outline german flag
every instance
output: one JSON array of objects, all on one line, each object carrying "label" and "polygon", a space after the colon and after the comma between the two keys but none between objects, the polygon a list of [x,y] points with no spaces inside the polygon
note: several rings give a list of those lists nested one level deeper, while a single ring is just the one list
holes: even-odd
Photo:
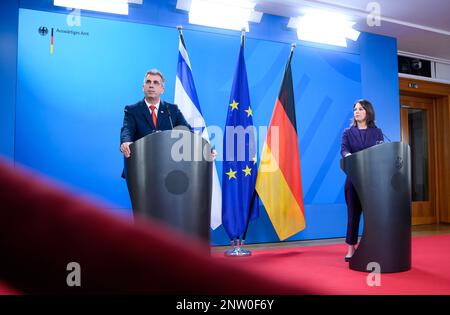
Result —
[{"label": "german flag", "polygon": [[279,238],[283,240],[297,233],[305,228],[305,221],[300,168],[294,98],[291,67],[291,60],[295,46],[293,46],[288,59],[278,97],[275,104],[261,157],[256,184],[256,189],[261,200],[264,205],[277,234]]},{"label": "german flag", "polygon": [[53,55],[54,51],[54,32],[53,34],[54,29],[52,27],[51,31],[50,50],[50,54]]}]

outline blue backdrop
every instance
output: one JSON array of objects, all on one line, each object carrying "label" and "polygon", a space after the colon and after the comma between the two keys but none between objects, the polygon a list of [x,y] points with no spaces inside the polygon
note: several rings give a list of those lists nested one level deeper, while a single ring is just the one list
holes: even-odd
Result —
[{"label": "blue backdrop", "polygon": [[[165,100],[173,101],[178,49],[178,34],[174,27],[149,25],[82,16],[80,26],[68,26],[66,14],[20,9],[18,41],[17,89],[15,132],[15,158],[17,162],[27,165],[70,186],[77,194],[91,196],[103,200],[112,211],[131,216],[129,197],[125,183],[120,177],[123,161],[119,149],[119,133],[122,123],[124,106],[142,98],[141,86],[145,72],[152,67],[158,67],[166,76]],[[292,64],[306,220],[307,228],[288,240],[340,237],[345,236],[346,214],[343,192],[344,176],[339,167],[341,133],[351,120],[353,102],[362,96],[373,100],[377,113],[378,124],[393,141],[399,139],[399,113],[395,39],[371,34],[362,34],[358,43],[347,49],[337,49],[300,42],[294,54]],[[240,43],[239,32],[213,32],[209,30],[193,29],[184,32],[200,102],[207,125],[224,126],[232,81]],[[247,38],[245,54],[255,126],[268,126],[290,48],[289,42]],[[247,243],[279,241],[265,211],[261,208],[261,217],[250,224]],[[212,244],[229,244],[228,238],[221,227],[211,233]],[[54,53],[50,55],[50,35],[52,28],[54,35]],[[49,31],[47,35],[40,35],[38,29],[45,26]]]},{"label": "blue backdrop", "polygon": [[0,121],[0,154],[10,159],[14,159],[14,132],[16,92],[17,56],[18,11],[18,1],[2,1],[0,4],[0,106],[1,110]]}]

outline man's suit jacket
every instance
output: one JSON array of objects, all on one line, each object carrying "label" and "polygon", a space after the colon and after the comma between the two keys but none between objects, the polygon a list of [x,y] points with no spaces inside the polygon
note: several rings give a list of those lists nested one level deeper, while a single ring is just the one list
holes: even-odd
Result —
[{"label": "man's suit jacket", "polygon": [[188,129],[192,130],[191,126],[186,121],[178,106],[161,100],[157,117],[157,126],[155,127],[153,123],[149,108],[147,106],[143,99],[135,104],[126,106],[124,110],[125,113],[123,123],[123,127],[121,128],[120,143],[129,142],[133,142],[141,138],[158,130],[171,130],[173,124],[173,127],[180,126],[186,126]]}]

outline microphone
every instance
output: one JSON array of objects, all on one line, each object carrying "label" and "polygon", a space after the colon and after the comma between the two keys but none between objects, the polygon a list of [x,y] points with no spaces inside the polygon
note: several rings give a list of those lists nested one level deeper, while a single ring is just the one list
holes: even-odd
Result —
[{"label": "microphone", "polygon": [[383,133],[384,138],[385,138],[390,142],[392,142],[388,136],[387,138],[387,135]]},{"label": "microphone", "polygon": [[172,118],[171,117],[171,113],[169,109],[169,107],[166,103],[166,108],[169,115],[170,125],[171,123],[171,129],[175,128],[173,126]]}]

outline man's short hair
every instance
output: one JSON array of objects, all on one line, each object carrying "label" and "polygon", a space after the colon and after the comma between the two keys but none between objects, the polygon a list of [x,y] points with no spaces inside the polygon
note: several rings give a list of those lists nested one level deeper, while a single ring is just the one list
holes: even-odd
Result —
[{"label": "man's short hair", "polygon": [[165,82],[164,76],[158,69],[154,68],[146,72],[145,76],[144,77],[144,83],[145,85],[146,77],[149,75],[157,75],[161,77],[162,84],[166,83]]}]

